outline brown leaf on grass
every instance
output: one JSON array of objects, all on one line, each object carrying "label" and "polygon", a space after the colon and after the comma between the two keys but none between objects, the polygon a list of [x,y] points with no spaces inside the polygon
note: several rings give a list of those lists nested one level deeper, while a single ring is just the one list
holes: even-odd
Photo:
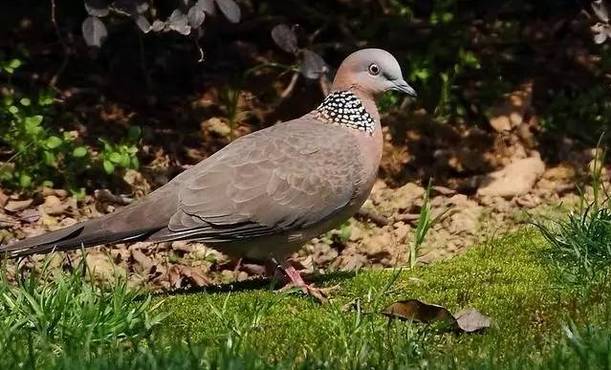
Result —
[{"label": "brown leaf on grass", "polygon": [[474,309],[467,309],[459,312],[455,315],[458,327],[463,331],[467,333],[477,332],[485,329],[491,327],[491,319],[478,311]]},{"label": "brown leaf on grass", "polygon": [[398,319],[424,323],[443,322],[450,324],[450,327],[459,332],[464,333],[472,333],[481,331],[491,326],[491,319],[474,309],[467,309],[461,311],[454,316],[443,306],[425,303],[415,299],[396,301],[383,310],[382,314],[388,317]]},{"label": "brown leaf on grass", "polygon": [[28,207],[33,203],[33,199],[28,199],[24,200],[9,200],[4,207],[5,210],[9,212],[17,212],[22,210]]},{"label": "brown leaf on grass", "polygon": [[392,318],[397,318],[403,320],[407,320],[425,323],[428,323],[436,321],[446,321],[451,322],[456,321],[452,315],[447,309],[442,306],[432,304],[428,304],[415,299],[396,301],[381,312],[383,314]]}]

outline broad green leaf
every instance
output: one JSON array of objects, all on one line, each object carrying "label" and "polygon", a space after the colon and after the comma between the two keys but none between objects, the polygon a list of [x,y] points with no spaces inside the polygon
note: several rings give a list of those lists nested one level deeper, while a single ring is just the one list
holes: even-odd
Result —
[{"label": "broad green leaf", "polygon": [[78,146],[80,147],[76,147],[73,151],[73,156],[77,158],[81,158],[87,155],[88,152],[86,147],[82,146]]},{"label": "broad green leaf", "polygon": [[138,157],[135,157],[135,156],[131,158],[131,168],[136,169],[140,168],[139,167],[139,161]]},{"label": "broad green leaf", "polygon": [[47,151],[46,150],[43,154],[45,163],[47,166],[55,167],[57,166],[56,157],[54,153]]},{"label": "broad green leaf", "polygon": [[128,130],[128,137],[130,140],[131,141],[137,141],[141,136],[141,128],[137,126],[130,126]]},{"label": "broad green leaf", "polygon": [[53,149],[57,148],[62,145],[63,142],[59,137],[55,136],[50,136],[46,141],[46,146],[51,149]]},{"label": "broad green leaf", "polygon": [[20,104],[24,106],[30,106],[31,104],[31,100],[28,98],[24,98],[20,99]]},{"label": "broad green leaf", "polygon": [[121,154],[117,152],[114,152],[110,154],[109,159],[112,163],[117,164],[121,163],[122,159],[122,155]]},{"label": "broad green leaf", "polygon": [[115,168],[113,164],[109,161],[108,160],[104,160],[103,163],[103,167],[105,171],[107,174],[111,174],[113,173]]},{"label": "broad green leaf", "polygon": [[17,59],[13,59],[9,62],[8,66],[13,69],[15,69],[19,68],[22,64],[21,60]]},{"label": "broad green leaf", "polygon": [[49,91],[44,91],[40,93],[38,100],[38,104],[42,106],[44,106],[51,105],[54,101],[53,93]]},{"label": "broad green leaf", "polygon": [[41,115],[36,115],[34,116],[30,116],[25,118],[25,122],[26,126],[33,127],[39,126],[41,123],[43,119],[43,116]]},{"label": "broad green leaf", "polygon": [[31,186],[32,180],[31,176],[30,176],[26,174],[21,174],[19,178],[19,183],[22,188],[27,188]]},{"label": "broad green leaf", "polygon": [[129,153],[122,153],[121,158],[120,165],[125,168],[128,168],[130,164],[130,157]]}]

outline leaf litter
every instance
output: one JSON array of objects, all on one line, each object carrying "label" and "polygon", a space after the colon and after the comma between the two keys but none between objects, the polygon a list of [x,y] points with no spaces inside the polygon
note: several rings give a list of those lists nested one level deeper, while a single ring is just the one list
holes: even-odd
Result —
[{"label": "leaf litter", "polygon": [[394,302],[383,310],[382,314],[392,319],[397,319],[407,321],[417,322],[426,324],[439,322],[448,324],[448,327],[460,333],[473,333],[483,331],[491,326],[491,319],[475,309],[470,308],[462,310],[454,315],[446,308],[440,305],[425,303],[416,299],[411,299],[407,300],[402,300]]}]

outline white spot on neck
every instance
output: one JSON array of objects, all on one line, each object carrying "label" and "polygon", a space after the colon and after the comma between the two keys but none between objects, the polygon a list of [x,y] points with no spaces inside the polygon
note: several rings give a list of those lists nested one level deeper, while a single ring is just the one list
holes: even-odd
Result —
[{"label": "white spot on neck", "polygon": [[327,96],[315,111],[316,118],[324,122],[334,124],[366,132],[372,136],[375,128],[375,122],[372,116],[367,111],[358,96],[350,91],[335,91]]}]

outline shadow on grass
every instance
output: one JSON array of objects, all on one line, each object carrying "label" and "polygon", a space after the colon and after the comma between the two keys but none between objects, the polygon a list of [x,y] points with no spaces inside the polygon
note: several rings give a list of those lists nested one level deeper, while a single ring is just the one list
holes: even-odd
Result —
[{"label": "shadow on grass", "polygon": [[[175,296],[205,293],[212,294],[219,293],[237,292],[259,290],[273,290],[281,287],[281,282],[274,278],[268,277],[258,277],[251,279],[221,284],[217,284],[200,287],[193,287],[177,290],[170,292],[164,292],[156,293],[155,296]],[[356,272],[352,271],[337,271],[323,274],[308,274],[303,276],[306,281],[315,284],[325,286],[332,283],[336,284],[344,280],[352,279],[356,276]]]}]

